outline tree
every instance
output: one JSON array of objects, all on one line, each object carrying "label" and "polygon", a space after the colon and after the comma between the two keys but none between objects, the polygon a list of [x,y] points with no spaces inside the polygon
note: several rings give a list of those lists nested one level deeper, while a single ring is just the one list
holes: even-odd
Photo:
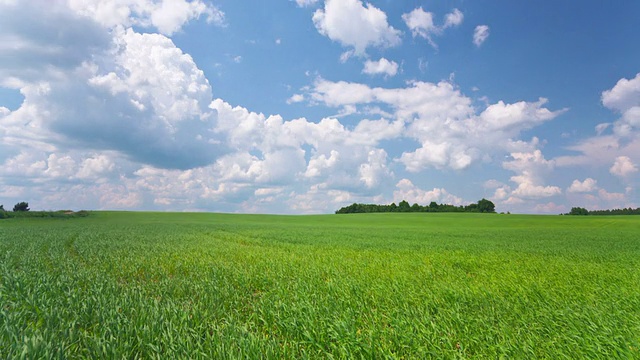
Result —
[{"label": "tree", "polygon": [[406,200],[402,200],[398,205],[398,211],[403,212],[408,212],[411,210],[410,205]]},{"label": "tree", "polygon": [[27,202],[20,202],[16,204],[13,209],[14,212],[25,212],[30,210]]},{"label": "tree", "polygon": [[5,211],[5,210],[3,206],[3,205],[0,204],[0,211]]},{"label": "tree", "polygon": [[478,200],[478,204],[477,208],[479,212],[486,213],[495,213],[495,204],[489,200],[483,198],[479,202]]},{"label": "tree", "polygon": [[589,211],[587,209],[579,207],[572,207],[570,213],[569,211],[569,215],[589,215]]}]

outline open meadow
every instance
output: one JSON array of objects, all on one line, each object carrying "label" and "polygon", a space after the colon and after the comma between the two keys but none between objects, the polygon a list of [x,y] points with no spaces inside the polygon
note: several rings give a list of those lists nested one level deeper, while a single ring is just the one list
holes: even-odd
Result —
[{"label": "open meadow", "polygon": [[86,218],[64,219],[0,219],[0,358],[420,358],[640,358],[640,216],[544,216],[481,214],[369,214],[302,216],[242,215],[191,213],[151,213],[97,212]]}]

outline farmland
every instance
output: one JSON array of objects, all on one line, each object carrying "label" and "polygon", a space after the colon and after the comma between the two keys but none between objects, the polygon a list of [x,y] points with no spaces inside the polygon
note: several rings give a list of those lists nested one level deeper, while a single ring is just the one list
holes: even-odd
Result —
[{"label": "farmland", "polygon": [[0,358],[501,358],[640,358],[640,217],[622,216],[581,217],[479,214],[365,214],[305,216],[99,212],[83,219],[0,219]]}]

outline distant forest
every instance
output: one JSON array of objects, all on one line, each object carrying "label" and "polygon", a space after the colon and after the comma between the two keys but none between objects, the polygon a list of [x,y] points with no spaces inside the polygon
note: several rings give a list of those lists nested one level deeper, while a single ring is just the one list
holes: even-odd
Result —
[{"label": "distant forest", "polygon": [[355,203],[335,211],[336,214],[363,213],[407,212],[468,212],[491,213],[495,213],[495,207],[494,203],[483,198],[476,203],[474,203],[464,206],[456,206],[448,204],[437,204],[436,202],[432,202],[427,206],[422,206],[416,203],[410,205],[407,201],[403,200],[397,206],[394,202],[388,205],[368,204],[361,204]]},{"label": "distant forest", "polygon": [[569,213],[563,215],[640,215],[640,208],[633,209],[629,208],[606,210],[588,210],[584,208],[578,207],[573,207]]}]

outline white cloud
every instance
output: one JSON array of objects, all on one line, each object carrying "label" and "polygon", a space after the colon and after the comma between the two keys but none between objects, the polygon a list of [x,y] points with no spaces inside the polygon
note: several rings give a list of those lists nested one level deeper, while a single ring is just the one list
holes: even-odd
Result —
[{"label": "white cloud", "polygon": [[431,44],[435,46],[430,36],[440,33],[440,29],[435,25],[433,17],[434,17],[433,13],[424,11],[421,7],[415,9],[409,13],[403,14],[402,18],[414,37],[420,36],[428,40]]},{"label": "white cloud", "polygon": [[478,47],[479,47],[486,41],[490,34],[490,31],[489,26],[485,25],[477,25],[474,31],[473,38],[473,43]]},{"label": "white cloud", "polygon": [[608,206],[616,208],[620,208],[625,207],[626,203],[626,199],[625,194],[621,193],[613,193],[609,192],[604,189],[600,189],[598,192],[598,197],[605,202]]},{"label": "white cloud", "polygon": [[512,160],[503,163],[503,167],[516,173],[517,175],[511,177],[510,180],[518,185],[515,190],[510,193],[510,197],[521,199],[536,199],[549,197],[561,194],[562,190],[556,186],[545,186],[544,184],[546,175],[552,171],[556,163],[552,160],[546,160],[539,149],[534,151],[526,153],[511,153]]},{"label": "white cloud", "polygon": [[628,110],[634,107],[640,106],[640,72],[631,80],[624,78],[619,80],[612,89],[604,91],[601,97],[603,105],[610,109],[623,113]]},{"label": "white cloud", "polygon": [[555,204],[554,202],[551,202],[547,203],[539,204],[535,205],[533,209],[535,213],[548,214],[559,214],[566,213],[567,211],[566,206],[562,205]]},{"label": "white cloud", "polygon": [[390,178],[392,174],[387,166],[387,154],[385,150],[381,149],[371,149],[367,155],[367,161],[360,164],[358,173],[360,181],[369,189],[377,188],[383,179]]},{"label": "white cloud", "polygon": [[567,190],[567,192],[574,193],[586,193],[594,191],[598,189],[597,181],[591,178],[587,178],[581,182],[578,180],[573,180],[573,181]]},{"label": "white cloud", "polygon": [[317,209],[329,209],[334,210],[343,205],[354,201],[352,194],[346,191],[329,189],[322,185],[314,185],[309,187],[307,191],[302,193],[292,193],[288,203],[291,209],[299,213],[313,213],[317,212]]},{"label": "white cloud", "polygon": [[381,10],[368,3],[364,6],[360,0],[327,0],[323,9],[317,9],[313,16],[313,21],[318,31],[332,40],[340,43],[344,46],[352,47],[356,55],[360,56],[364,55],[368,47],[392,47],[401,44],[400,32],[388,24],[386,14]]},{"label": "white cloud", "polygon": [[187,23],[202,16],[206,16],[207,22],[219,25],[224,25],[225,17],[224,13],[216,7],[200,0],[160,0],[103,0],[99,1],[87,0],[68,0],[69,6],[80,14],[90,17],[106,27],[111,28],[120,25],[127,26],[154,27],[161,33],[169,36],[178,31]]},{"label": "white cloud", "polygon": [[430,12],[424,11],[422,7],[419,7],[408,13],[403,14],[402,18],[406,25],[411,31],[413,37],[421,37],[425,39],[435,48],[438,48],[433,39],[434,36],[441,35],[445,29],[458,26],[462,23],[464,16],[460,10],[454,9],[452,12],[445,15],[445,21],[443,26],[436,26],[434,19],[434,14]]},{"label": "white cloud", "polygon": [[621,113],[622,117],[613,124],[613,131],[617,136],[624,137],[635,135],[636,130],[640,129],[640,73],[638,73],[634,79],[620,79],[612,89],[604,91],[601,98],[603,105],[612,110]]},{"label": "white cloud", "polygon": [[427,191],[423,190],[416,186],[409,180],[405,178],[399,181],[396,185],[396,189],[393,194],[393,198],[396,203],[405,200],[411,204],[416,203],[423,205],[427,205],[433,201],[440,204],[461,205],[465,204],[464,200],[457,196],[450,194],[445,188],[437,188]]},{"label": "white cloud", "polygon": [[319,1],[317,0],[295,0],[296,4],[300,7],[306,7],[314,5]]},{"label": "white cloud", "polygon": [[567,192],[572,193],[587,193],[595,191],[598,187],[597,186],[597,181],[591,178],[588,178],[581,182],[578,180],[574,180],[571,185],[567,190]]},{"label": "white cloud", "polygon": [[380,60],[376,61],[367,60],[364,65],[363,73],[371,75],[382,74],[388,76],[395,76],[398,71],[398,64],[394,61],[390,61],[385,58],[381,58]]},{"label": "white cloud", "polygon": [[304,95],[300,94],[293,94],[288,100],[287,98],[287,102],[288,104],[297,103],[304,101],[305,99]]},{"label": "white cloud", "polygon": [[[640,159],[640,73],[633,79],[620,79],[613,88],[602,92],[601,100],[604,106],[621,115],[621,117],[612,124],[608,123],[601,123],[596,126],[596,135],[582,140],[577,144],[567,148],[582,154],[579,155],[562,156],[557,158],[557,163],[562,166],[588,165],[603,167],[610,167],[613,162],[614,166],[609,169],[611,173],[620,176],[621,172],[627,173],[631,166],[625,163],[637,163]],[[620,158],[629,158],[628,162],[624,161],[617,165]],[[611,132],[605,132],[609,127],[613,127]]]},{"label": "white cloud", "polygon": [[[317,184],[322,183],[329,188],[353,191],[369,191],[377,188],[393,175],[388,168],[386,152],[376,147],[379,141],[399,136],[402,130],[402,122],[391,123],[384,120],[363,120],[352,130],[346,129],[338,120],[329,118],[313,123],[303,119],[284,121],[281,117],[274,116],[267,118],[261,114],[256,114],[239,107],[234,108],[220,100],[216,100],[211,104],[218,114],[219,120],[218,130],[227,134],[231,146],[237,149],[237,153],[220,158],[217,163],[224,180],[259,181],[274,181],[262,175],[266,172],[274,172],[276,167],[284,171],[279,178],[288,180],[311,181]],[[266,161],[272,153],[284,150],[296,154],[297,158],[288,158],[279,163]],[[258,150],[263,156],[252,156],[247,153]],[[304,146],[311,146],[310,152],[299,150]],[[304,162],[304,157],[309,158],[308,162]]]},{"label": "white cloud", "polygon": [[[19,109],[8,114],[1,127],[8,144],[28,143],[52,150],[51,143],[62,144],[62,148],[82,148],[96,151],[114,150],[134,160],[166,167],[186,168],[211,163],[222,152],[217,137],[212,131],[215,123],[215,114],[208,109],[211,98],[211,88],[202,71],[196,66],[191,57],[176,47],[171,40],[160,34],[139,34],[131,29],[115,28],[108,33],[86,17],[75,15],[72,9],[56,2],[55,6],[41,14],[37,5],[31,13],[12,9],[13,20],[23,25],[5,29],[3,35],[19,39],[22,44],[35,44],[43,37],[48,41],[47,48],[64,50],[69,47],[74,56],[57,60],[41,58],[26,65],[21,58],[35,55],[18,46],[15,50],[7,49],[2,59],[16,63],[0,65],[0,70],[23,95],[24,100]],[[49,26],[60,27],[60,31],[48,29]],[[48,33],[59,34],[48,39]],[[19,124],[30,123],[28,129]],[[75,5],[92,5],[79,2]],[[71,46],[76,40],[79,46]],[[39,140],[50,144],[38,144]]]},{"label": "white cloud", "polygon": [[637,167],[629,157],[625,156],[620,156],[615,159],[614,163],[609,170],[611,174],[624,178],[638,171]]},{"label": "white cloud", "polygon": [[463,169],[484,156],[494,153],[530,150],[533,144],[513,139],[523,131],[550,120],[561,114],[566,110],[551,111],[544,107],[547,99],[540,99],[536,102],[520,102],[506,105],[503,101],[490,105],[477,116],[471,99],[463,95],[452,83],[443,81],[436,84],[425,82],[411,82],[407,87],[391,89],[377,87],[373,88],[359,83],[333,82],[318,78],[309,94],[311,100],[335,107],[355,106],[361,104],[382,104],[390,107],[394,110],[393,116],[406,123],[406,136],[418,140],[422,146],[414,151],[405,151],[399,159],[409,171],[417,172],[429,167],[442,168]]},{"label": "white cloud", "polygon": [[444,28],[453,27],[459,26],[463,21],[464,17],[463,13],[458,9],[456,8],[450,13],[445,16],[445,21]]}]

